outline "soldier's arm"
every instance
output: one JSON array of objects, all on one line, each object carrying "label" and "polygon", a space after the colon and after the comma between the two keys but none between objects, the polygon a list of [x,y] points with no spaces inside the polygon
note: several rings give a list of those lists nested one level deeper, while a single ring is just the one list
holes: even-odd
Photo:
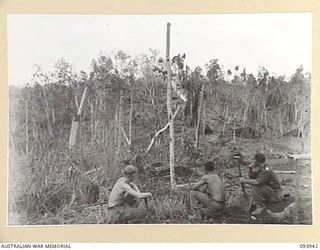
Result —
[{"label": "soldier's arm", "polygon": [[256,186],[260,185],[258,181],[256,179],[252,179],[240,178],[240,182],[242,183],[246,183],[247,184]]},{"label": "soldier's arm", "polygon": [[205,184],[206,184],[207,180],[206,176],[203,176],[198,182],[192,185],[191,186],[190,188],[194,190],[195,189],[196,189]]},{"label": "soldier's arm", "polygon": [[260,174],[259,175],[256,179],[247,179],[241,178],[240,181],[242,183],[244,183],[256,186],[261,186],[268,182],[268,181],[270,177],[270,172],[268,171],[266,171]]},{"label": "soldier's arm", "polygon": [[135,183],[131,182],[129,183],[130,185],[135,191],[140,192],[139,188],[138,187]]},{"label": "soldier's arm", "polygon": [[129,194],[139,199],[147,198],[152,196],[152,194],[148,192],[149,193],[142,193],[139,191],[134,190],[129,184],[125,183],[122,184],[122,189]]},{"label": "soldier's arm", "polygon": [[256,174],[255,173],[254,174],[252,170],[253,164],[250,164],[249,166],[248,177],[251,179],[255,179],[256,178]]}]

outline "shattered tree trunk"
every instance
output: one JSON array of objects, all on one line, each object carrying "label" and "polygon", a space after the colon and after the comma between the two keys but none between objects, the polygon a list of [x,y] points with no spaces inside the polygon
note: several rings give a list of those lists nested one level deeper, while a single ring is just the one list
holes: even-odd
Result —
[{"label": "shattered tree trunk", "polygon": [[281,109],[279,109],[279,127],[281,139],[283,136],[283,131],[282,120]]},{"label": "shattered tree trunk", "polygon": [[30,155],[29,154],[29,136],[28,132],[29,128],[28,110],[28,98],[25,102],[25,130],[26,144],[25,146],[26,156]]},{"label": "shattered tree trunk", "polygon": [[12,145],[10,147],[10,151],[11,149],[12,148],[14,155],[17,155],[16,145],[15,144],[13,135],[11,130],[9,128],[9,138],[10,144],[8,145]]},{"label": "shattered tree trunk", "polygon": [[45,112],[47,120],[47,124],[48,130],[49,135],[52,137],[54,136],[53,129],[50,119],[50,106],[46,96],[44,95]]},{"label": "shattered tree trunk", "polygon": [[169,141],[170,153],[169,159],[170,173],[170,178],[171,188],[174,189],[176,188],[175,175],[174,165],[175,161],[174,154],[174,120],[171,118],[173,117],[171,103],[171,79],[170,58],[170,28],[171,24],[167,23],[166,45],[166,58],[167,78],[167,108],[169,125],[170,143]]},{"label": "shattered tree trunk", "polygon": [[122,135],[121,127],[122,129],[122,103],[123,95],[122,90],[120,90],[120,94],[119,99],[118,106],[117,129],[118,130],[117,137],[117,155],[121,154],[120,153],[121,147]]},{"label": "shattered tree trunk", "polygon": [[75,102],[77,110],[78,110],[79,106],[78,99],[78,95],[75,93],[74,99],[75,97]]},{"label": "shattered tree trunk", "polygon": [[243,115],[242,127],[245,127],[246,122],[248,114],[248,108],[249,106],[247,101],[245,100],[244,110]]},{"label": "shattered tree trunk", "polygon": [[228,114],[229,106],[227,106],[224,120],[223,125],[222,131],[222,135],[226,135],[225,134],[226,123],[228,122]]},{"label": "shattered tree trunk", "polygon": [[93,101],[92,99],[90,103],[91,117],[91,146],[93,149],[95,137],[95,125],[94,110],[94,106]]},{"label": "shattered tree trunk", "polygon": [[56,123],[56,121],[55,110],[54,105],[52,102],[52,119],[54,127]]},{"label": "shattered tree trunk", "polygon": [[203,103],[203,118],[202,125],[203,123],[202,130],[202,142],[205,149],[205,136],[206,120],[206,100],[204,100]]},{"label": "shattered tree trunk", "polygon": [[264,119],[266,129],[268,132],[268,120],[267,111],[265,97],[264,98],[264,105],[263,110],[264,108],[263,113],[264,117],[265,121]]},{"label": "shattered tree trunk", "polygon": [[131,92],[130,97],[130,107],[129,122],[129,143],[130,141],[129,149],[131,152],[132,142],[132,124],[133,108],[133,95]]},{"label": "shattered tree trunk", "polygon": [[198,113],[197,123],[196,127],[195,140],[196,149],[198,149],[199,143],[199,131],[201,119],[202,112],[203,100],[205,88],[205,84],[203,81],[201,89],[200,102]]},{"label": "shattered tree trunk", "polygon": [[235,119],[234,117],[233,126],[233,143],[236,143],[236,139],[235,132],[236,128],[235,123]]},{"label": "shattered tree trunk", "polygon": [[80,118],[83,108],[84,104],[88,91],[88,86],[85,86],[81,100],[78,110],[78,111],[75,118],[74,118],[72,122],[70,134],[69,141],[69,149],[70,149],[76,144],[76,140],[77,134],[79,128]]}]

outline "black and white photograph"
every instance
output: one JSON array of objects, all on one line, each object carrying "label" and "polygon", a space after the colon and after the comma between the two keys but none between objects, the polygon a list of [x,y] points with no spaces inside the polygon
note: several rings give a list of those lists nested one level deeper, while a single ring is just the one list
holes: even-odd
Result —
[{"label": "black and white photograph", "polygon": [[7,42],[9,105],[7,186],[7,226],[121,224],[231,224],[314,225],[312,192],[311,137],[312,19],[312,12],[289,13],[146,15],[7,15]]}]

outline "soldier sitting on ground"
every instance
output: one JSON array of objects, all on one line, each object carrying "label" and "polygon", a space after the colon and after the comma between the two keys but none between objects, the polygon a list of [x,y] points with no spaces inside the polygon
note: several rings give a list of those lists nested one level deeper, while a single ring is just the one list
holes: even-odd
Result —
[{"label": "soldier sitting on ground", "polygon": [[257,215],[261,213],[265,209],[268,202],[276,202],[281,201],[281,196],[282,190],[278,179],[272,170],[268,168],[265,162],[266,160],[264,154],[258,152],[255,156],[254,161],[249,167],[249,174],[248,172],[249,179],[244,178],[240,178],[240,182],[243,183],[248,184],[252,186],[252,196],[254,205],[256,205],[256,209],[252,213],[252,215]]},{"label": "soldier sitting on ground", "polygon": [[[191,186],[192,191],[191,192],[191,206],[195,213],[193,216],[189,216],[189,220],[201,219],[202,215],[201,212],[201,208],[204,207],[210,212],[217,212],[221,211],[224,207],[225,199],[225,193],[224,186],[221,179],[215,172],[216,169],[213,162],[209,161],[204,164],[205,170],[205,175],[196,183]],[[205,187],[203,191],[198,190],[202,187]]]},{"label": "soldier sitting on ground", "polygon": [[126,165],[124,172],[125,176],[120,178],[116,183],[113,188],[110,194],[108,202],[108,207],[109,217],[107,221],[108,224],[121,223],[128,221],[132,223],[139,223],[143,222],[147,215],[147,210],[146,205],[143,199],[150,197],[152,197],[152,194],[148,192],[146,193],[141,193],[137,185],[132,182],[136,179],[137,172],[137,168],[132,165]]}]

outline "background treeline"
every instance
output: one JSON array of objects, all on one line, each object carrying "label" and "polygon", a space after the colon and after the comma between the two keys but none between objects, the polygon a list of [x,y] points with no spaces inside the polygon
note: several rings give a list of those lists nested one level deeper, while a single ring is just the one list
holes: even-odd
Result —
[{"label": "background treeline", "polygon": [[[22,87],[9,86],[10,114],[9,139],[10,149],[9,190],[9,207],[11,223],[46,223],[46,218],[52,216],[50,223],[85,223],[87,220],[75,220],[77,212],[71,208],[84,203],[95,203],[98,199],[102,202],[106,201],[110,188],[119,175],[124,164],[133,163],[139,168],[141,186],[150,189],[154,188],[154,192],[165,193],[167,189],[151,182],[156,177],[155,170],[165,171],[169,161],[169,137],[167,129],[155,136],[168,122],[166,103],[166,81],[167,73],[157,50],[150,50],[150,54],[134,58],[121,51],[109,55],[101,53],[91,64],[92,68],[90,72],[75,72],[70,64],[63,59],[57,61],[52,71],[46,72],[37,66],[31,82]],[[210,60],[202,70],[199,66],[192,71],[186,64],[184,54],[172,57],[173,86],[172,109],[176,115],[174,119],[175,133],[175,153],[178,183],[180,178],[179,167],[187,168],[220,153],[218,149],[207,143],[207,138],[215,138],[222,144],[243,137],[251,139],[264,138],[268,139],[279,138],[285,135],[307,137],[310,130],[310,87],[311,75],[304,72],[301,65],[289,78],[271,76],[266,68],[260,67],[255,75],[238,66],[225,72],[217,59]],[[80,119],[80,126],[75,147],[68,149],[71,124],[77,112],[85,86],[90,87]],[[172,217],[172,202],[167,212],[165,204],[170,201],[162,200],[162,221],[166,221],[167,216]],[[103,223],[102,219],[93,221]]]}]

